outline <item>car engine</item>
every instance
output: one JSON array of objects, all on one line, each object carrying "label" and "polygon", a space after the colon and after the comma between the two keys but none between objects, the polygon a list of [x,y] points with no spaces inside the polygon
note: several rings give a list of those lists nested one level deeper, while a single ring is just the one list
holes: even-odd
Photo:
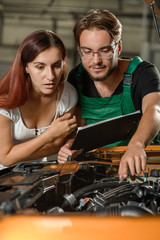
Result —
[{"label": "car engine", "polygon": [[0,171],[0,215],[15,214],[26,214],[30,212],[33,214],[58,215],[64,215],[71,214],[81,215],[120,216],[138,217],[143,216],[154,216],[160,214],[160,168],[159,164],[153,164],[153,160],[149,168],[139,176],[135,176],[134,180],[129,177],[120,181],[118,177],[118,162],[113,160],[114,153],[105,155],[104,151],[94,151],[86,153],[77,159],[72,159],[65,164],[59,164],[55,161],[49,162],[25,162],[9,168],[4,169]]}]

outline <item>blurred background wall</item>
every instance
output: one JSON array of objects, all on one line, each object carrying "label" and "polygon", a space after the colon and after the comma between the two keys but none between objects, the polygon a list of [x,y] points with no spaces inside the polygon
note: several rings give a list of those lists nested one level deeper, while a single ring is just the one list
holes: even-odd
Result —
[{"label": "blurred background wall", "polygon": [[[0,76],[2,76],[8,69],[15,56],[18,47],[22,40],[31,32],[40,29],[48,29],[52,30],[60,36],[64,42],[67,50],[68,60],[68,71],[79,62],[79,57],[77,53],[72,31],[72,30],[77,18],[86,11],[92,8],[105,8],[114,13],[120,20],[123,26],[122,43],[123,41],[123,51],[121,55],[131,57],[137,55],[141,56],[144,60],[147,60],[155,64],[160,71],[160,44],[157,35],[150,7],[142,0],[0,0]],[[159,25],[160,20],[158,16],[157,20]]]}]

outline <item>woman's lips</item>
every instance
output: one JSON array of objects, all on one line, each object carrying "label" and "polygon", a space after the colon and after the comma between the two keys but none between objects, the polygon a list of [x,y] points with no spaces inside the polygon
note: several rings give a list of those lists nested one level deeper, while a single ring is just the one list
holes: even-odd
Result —
[{"label": "woman's lips", "polygon": [[48,88],[54,88],[55,84],[53,83],[48,83],[50,84],[46,84],[44,85]]}]

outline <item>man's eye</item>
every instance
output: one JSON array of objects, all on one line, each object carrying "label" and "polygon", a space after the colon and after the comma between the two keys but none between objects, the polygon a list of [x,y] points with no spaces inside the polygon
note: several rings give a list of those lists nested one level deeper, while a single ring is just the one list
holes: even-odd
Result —
[{"label": "man's eye", "polygon": [[87,55],[88,55],[92,53],[92,51],[86,50],[82,52]]},{"label": "man's eye", "polygon": [[104,53],[108,53],[112,50],[107,48],[106,49],[102,49],[101,52]]}]

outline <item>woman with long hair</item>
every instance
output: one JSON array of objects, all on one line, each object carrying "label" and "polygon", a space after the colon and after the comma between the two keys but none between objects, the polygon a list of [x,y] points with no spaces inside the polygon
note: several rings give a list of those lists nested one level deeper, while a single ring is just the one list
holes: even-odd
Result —
[{"label": "woman with long hair", "polygon": [[54,33],[48,30],[40,30],[32,33],[25,38],[21,44],[12,65],[9,70],[0,80],[0,164],[7,167],[19,162],[30,160],[43,159],[56,153],[77,127],[75,115],[74,117],[75,106],[77,102],[77,93],[73,86],[64,80],[66,71],[66,49],[61,39]]}]

